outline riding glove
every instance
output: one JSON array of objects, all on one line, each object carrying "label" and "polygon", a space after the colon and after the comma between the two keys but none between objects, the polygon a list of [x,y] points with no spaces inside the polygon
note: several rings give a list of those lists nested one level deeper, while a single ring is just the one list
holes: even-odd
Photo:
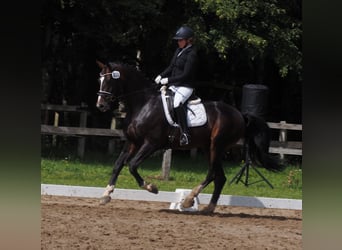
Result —
[{"label": "riding glove", "polygon": [[160,84],[164,85],[168,84],[168,78],[163,78],[160,80]]},{"label": "riding glove", "polygon": [[162,78],[159,74],[155,79],[155,83],[158,84],[160,83],[160,81]]}]

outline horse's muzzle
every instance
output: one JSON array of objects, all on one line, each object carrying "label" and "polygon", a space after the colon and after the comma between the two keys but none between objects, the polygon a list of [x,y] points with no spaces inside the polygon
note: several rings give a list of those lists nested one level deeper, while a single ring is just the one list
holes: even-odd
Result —
[{"label": "horse's muzzle", "polygon": [[103,95],[98,95],[98,97],[97,101],[96,106],[101,112],[105,112],[109,110],[110,108],[109,104],[105,97],[101,96]]},{"label": "horse's muzzle", "polygon": [[109,110],[109,105],[101,103],[97,103],[96,106],[101,112],[105,112]]}]

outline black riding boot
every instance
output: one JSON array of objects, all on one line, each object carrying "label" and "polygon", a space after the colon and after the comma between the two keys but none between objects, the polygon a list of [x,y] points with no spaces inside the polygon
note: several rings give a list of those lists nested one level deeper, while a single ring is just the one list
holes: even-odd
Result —
[{"label": "black riding boot", "polygon": [[187,123],[186,112],[185,107],[182,105],[178,106],[180,107],[174,108],[174,109],[177,118],[177,122],[180,126],[181,131],[180,140],[180,146],[189,144],[190,139],[190,135],[189,135]]}]

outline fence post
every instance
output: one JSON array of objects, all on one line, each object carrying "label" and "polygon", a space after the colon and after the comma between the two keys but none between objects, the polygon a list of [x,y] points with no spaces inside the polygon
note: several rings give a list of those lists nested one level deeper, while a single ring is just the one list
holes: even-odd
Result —
[{"label": "fence post", "polygon": [[[279,136],[279,142],[283,143],[287,142],[287,130],[285,129],[280,129]],[[280,153],[280,157],[282,161],[284,158],[284,154]],[[286,124],[286,121],[280,121],[280,124]]]},{"label": "fence post", "polygon": [[[46,109],[44,112],[44,119],[43,124],[48,125],[49,125],[49,119],[50,115],[49,114],[49,110]],[[50,136],[43,136],[43,140],[44,146],[49,145],[50,143]]]},{"label": "fence post", "polygon": [[[109,139],[108,146],[108,154],[110,155],[114,153],[115,143],[115,138],[111,138],[113,139]],[[112,117],[111,124],[110,130],[111,128],[111,130],[115,130],[116,128],[116,121],[115,117]]]},{"label": "fence post", "polygon": [[[60,113],[56,112],[54,114],[54,126],[57,127],[58,127],[59,123],[59,114]],[[58,136],[54,135],[52,137],[52,145],[55,146],[56,146],[57,142],[57,137]]]},{"label": "fence post", "polygon": [[191,159],[196,159],[197,155],[197,148],[194,148],[190,150],[190,153]]},{"label": "fence post", "polygon": [[172,151],[171,149],[167,149],[164,153],[163,155],[162,170],[162,178],[165,180],[169,180],[170,168],[171,165]]},{"label": "fence post", "polygon": [[[85,146],[85,142],[86,138],[83,136],[79,138],[78,139],[78,152],[77,150],[78,155],[82,160],[84,156]],[[87,111],[82,111],[80,115],[80,127],[86,127],[87,123]]]},{"label": "fence post", "polygon": [[44,113],[44,124],[48,125],[49,123],[49,111],[47,108]]}]

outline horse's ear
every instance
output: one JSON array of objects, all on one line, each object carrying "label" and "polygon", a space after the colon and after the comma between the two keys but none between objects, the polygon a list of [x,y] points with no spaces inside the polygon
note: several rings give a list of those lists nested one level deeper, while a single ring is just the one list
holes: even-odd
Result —
[{"label": "horse's ear", "polygon": [[104,64],[98,60],[96,60],[97,65],[102,69],[105,67],[105,64]]}]

